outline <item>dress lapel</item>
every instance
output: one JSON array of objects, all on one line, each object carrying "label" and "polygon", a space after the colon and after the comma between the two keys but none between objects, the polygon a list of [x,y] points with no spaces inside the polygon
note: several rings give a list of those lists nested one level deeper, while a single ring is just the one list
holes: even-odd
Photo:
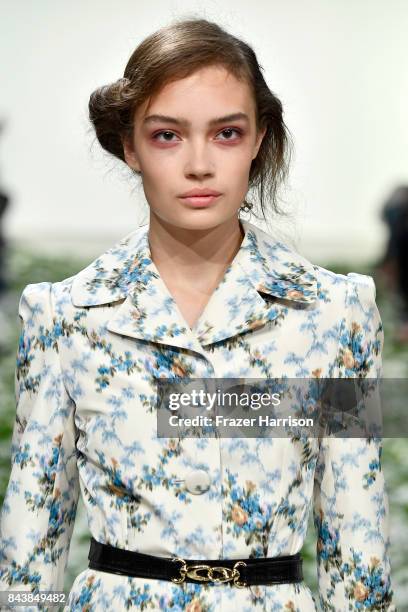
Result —
[{"label": "dress lapel", "polygon": [[203,352],[203,347],[258,328],[277,317],[279,313],[278,301],[283,300],[308,305],[317,299],[317,280],[313,265],[303,257],[256,226],[246,221],[241,221],[245,234],[239,250],[216,288],[193,329],[186,322],[151,258],[148,236],[149,224],[145,225],[132,232],[74,277],[71,292],[72,301],[75,306],[94,306],[122,301],[115,310],[107,325],[109,331],[147,341]]}]

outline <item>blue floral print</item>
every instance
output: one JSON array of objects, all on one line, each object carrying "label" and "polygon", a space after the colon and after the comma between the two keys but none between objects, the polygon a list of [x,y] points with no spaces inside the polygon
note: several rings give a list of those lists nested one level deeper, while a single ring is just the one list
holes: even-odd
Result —
[{"label": "blue floral print", "polygon": [[[381,464],[381,439],[343,438],[158,438],[156,416],[157,385],[158,379],[203,378],[375,378],[381,376],[384,335],[372,277],[359,274],[338,274],[312,263],[284,243],[248,221],[241,221],[245,234],[241,246],[193,328],[188,325],[151,259],[147,224],[136,229],[76,275],[55,283],[45,282],[27,285],[20,298],[19,313],[22,324],[15,369],[16,413],[11,448],[11,472],[1,516],[0,583],[1,590],[62,590],[78,499],[83,498],[91,534],[98,541],[148,554],[189,559],[262,557],[294,554],[301,550],[311,511],[316,529],[316,565],[319,587],[317,600],[305,582],[237,588],[230,585],[193,584],[129,577],[86,568],[76,577],[69,594],[66,611],[161,610],[199,612],[270,610],[284,612],[395,610],[390,576],[388,502]],[[186,483],[193,471],[202,470],[210,476],[210,488],[193,494]]]}]

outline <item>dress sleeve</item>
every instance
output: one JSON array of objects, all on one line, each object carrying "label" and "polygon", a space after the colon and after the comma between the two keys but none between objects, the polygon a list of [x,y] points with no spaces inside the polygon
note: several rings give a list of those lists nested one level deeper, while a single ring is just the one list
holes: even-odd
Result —
[{"label": "dress sleeve", "polygon": [[79,482],[76,458],[76,438],[77,432],[74,420],[74,403],[67,393],[59,361],[58,342],[62,329],[52,310],[53,285],[48,282],[27,285],[22,293],[19,304],[19,316],[22,324],[17,353],[15,372],[16,411],[11,444],[11,471],[0,518],[0,591],[21,591],[56,590],[63,591],[64,577],[79,495]]},{"label": "dress sleeve", "polygon": [[[313,499],[313,517],[317,535],[316,557],[320,606],[323,611],[383,611],[392,612],[397,610],[392,602],[394,593],[391,587],[389,548],[389,506],[381,462],[382,438],[327,437],[321,438],[319,454],[316,466]],[[380,378],[382,373],[382,353],[384,341],[383,326],[377,306],[375,285],[372,277],[349,272],[347,276],[347,286],[337,358],[338,378]]]}]

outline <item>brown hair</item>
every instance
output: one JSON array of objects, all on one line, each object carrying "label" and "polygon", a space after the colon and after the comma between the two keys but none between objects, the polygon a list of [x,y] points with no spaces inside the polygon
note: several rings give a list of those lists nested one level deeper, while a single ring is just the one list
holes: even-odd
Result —
[{"label": "brown hair", "polygon": [[157,92],[168,82],[189,76],[198,69],[210,65],[221,65],[237,78],[246,80],[250,86],[255,100],[257,129],[267,128],[257,156],[252,162],[249,175],[249,188],[255,188],[260,206],[265,219],[265,198],[275,213],[286,214],[277,206],[277,189],[287,176],[291,154],[291,135],[283,119],[283,108],[280,100],[269,88],[265,81],[253,49],[245,42],[227,32],[214,22],[201,18],[189,18],[175,21],[153,33],[143,40],[134,51],[127,63],[123,77],[113,83],[99,88],[91,94],[89,102],[89,116],[100,144],[104,149],[125,162],[122,139],[132,134],[134,113],[138,106]]}]

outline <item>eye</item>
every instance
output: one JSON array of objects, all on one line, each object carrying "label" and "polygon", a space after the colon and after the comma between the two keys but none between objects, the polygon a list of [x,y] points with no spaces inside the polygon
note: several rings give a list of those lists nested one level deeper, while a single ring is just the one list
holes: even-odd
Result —
[{"label": "eye", "polygon": [[162,136],[160,135],[167,136],[160,142],[172,142],[173,140],[167,137],[175,136],[175,134],[173,132],[169,131],[161,131],[156,133],[151,137],[155,140],[159,141],[158,136]]},{"label": "eye", "polygon": [[228,137],[221,140],[235,140],[235,139],[230,137],[230,134],[234,132],[240,136],[242,135],[242,132],[236,128],[226,128],[219,133],[221,134],[226,134],[227,136]]}]

